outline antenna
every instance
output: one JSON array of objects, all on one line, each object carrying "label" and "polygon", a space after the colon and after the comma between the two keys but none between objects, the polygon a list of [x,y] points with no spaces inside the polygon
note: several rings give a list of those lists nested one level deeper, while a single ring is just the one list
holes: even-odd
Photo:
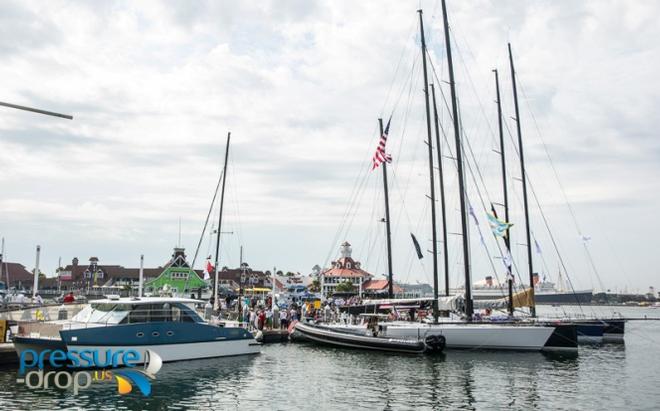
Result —
[{"label": "antenna", "polygon": [[181,245],[181,217],[179,217],[178,234],[178,246],[180,249]]}]

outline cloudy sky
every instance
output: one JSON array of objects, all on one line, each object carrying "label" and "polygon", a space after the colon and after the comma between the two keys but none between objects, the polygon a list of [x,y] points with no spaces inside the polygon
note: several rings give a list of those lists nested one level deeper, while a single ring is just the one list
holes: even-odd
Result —
[{"label": "cloudy sky", "polygon": [[[182,244],[193,255],[221,168],[227,132],[232,132],[226,203],[222,237],[222,265],[237,266],[241,244],[252,267],[309,273],[315,264],[326,265],[338,254],[338,244],[347,239],[366,269],[378,275],[385,272],[381,171],[367,171],[378,138],[377,117],[393,115],[389,149],[395,158],[390,170],[395,275],[404,282],[431,281],[430,255],[416,261],[409,234],[413,231],[426,250],[430,248],[428,163],[417,8],[423,7],[427,40],[438,93],[442,128],[447,130],[445,167],[451,282],[462,282],[454,152],[450,119],[442,98],[449,95],[439,1],[406,2],[298,1],[247,2],[131,1],[48,2],[4,1],[0,5],[0,100],[73,114],[73,122],[0,107],[0,236],[5,237],[7,258],[33,268],[35,245],[42,245],[42,268],[53,274],[59,260],[97,256],[103,263],[137,267],[141,253],[150,267],[165,263],[178,241],[180,219]],[[502,202],[492,68],[500,69],[512,208],[514,259],[526,279],[519,165],[516,153],[507,42],[512,42],[520,83],[521,117],[528,173],[540,206],[531,198],[532,230],[542,252],[534,254],[535,268],[555,280],[562,261],[575,287],[646,291],[649,285],[659,286],[657,249],[660,152],[658,125],[660,53],[659,3],[618,1],[448,1],[464,138],[470,145],[469,198],[481,225],[471,224],[470,235],[474,280],[503,269],[485,219],[484,204]],[[205,234],[199,255],[210,252],[209,236]],[[581,236],[586,236],[595,267],[589,261]],[[481,228],[488,252],[478,239]]]}]

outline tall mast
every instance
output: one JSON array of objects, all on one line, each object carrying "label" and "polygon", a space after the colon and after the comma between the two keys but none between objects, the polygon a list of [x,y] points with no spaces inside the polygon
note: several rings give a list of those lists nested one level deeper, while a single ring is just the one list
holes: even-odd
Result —
[{"label": "tall mast", "polygon": [[437,252],[436,217],[435,208],[435,197],[434,180],[433,159],[432,140],[429,98],[426,53],[426,47],[423,24],[422,9],[418,10],[420,23],[421,43],[423,63],[424,83],[425,106],[426,112],[427,134],[427,141],[429,157],[430,187],[431,214],[432,224],[432,239],[433,269],[434,289],[433,312],[434,321],[437,322],[439,314],[438,311],[438,275]]},{"label": "tall mast", "polygon": [[[498,127],[500,147],[501,167],[502,173],[503,195],[504,217],[505,221],[509,222],[509,216],[508,195],[506,175],[506,162],[503,129],[503,123],[499,83],[498,70],[494,69],[496,89],[496,98],[498,118]],[[508,227],[503,238],[505,243],[507,256],[504,261],[507,271],[506,277],[508,289],[508,310],[510,315],[513,315],[513,281],[511,272],[510,231]],[[493,208],[496,217],[495,209]]]},{"label": "tall mast", "polygon": [[511,44],[508,42],[508,48],[513,92],[515,112],[515,118],[518,141],[523,194],[524,214],[525,218],[526,236],[528,266],[530,286],[531,300],[530,313],[532,317],[536,317],[534,285],[533,270],[532,251],[529,218],[528,201],[526,181],[526,173],[524,159],[522,138],[521,131],[521,125],[519,115],[519,110],[515,72],[512,54]]},{"label": "tall mast", "polygon": [[219,306],[218,297],[218,269],[220,244],[221,228],[223,211],[224,201],[225,186],[226,182],[227,166],[229,152],[229,148],[231,132],[229,132],[227,137],[226,150],[224,164],[222,184],[220,204],[219,217],[217,232],[216,245],[215,264],[214,269],[215,273],[214,282],[214,310],[218,310]]},{"label": "tall mast", "polygon": [[444,278],[445,280],[445,296],[449,296],[449,282],[448,251],[447,236],[446,213],[445,199],[444,180],[444,176],[442,162],[442,158],[441,143],[439,131],[439,118],[436,103],[436,99],[434,86],[432,83],[431,86],[435,125],[436,145],[438,161],[441,208],[442,229],[443,239]]},{"label": "tall mast", "polygon": [[[389,206],[388,183],[386,166],[387,162],[385,160],[382,164],[384,189],[385,209],[386,236],[387,242],[388,275],[388,296],[390,299],[394,297],[393,286],[392,256],[391,239],[390,213]],[[383,136],[384,131],[383,128],[383,123],[380,117],[379,120],[380,135]]]},{"label": "tall mast", "polygon": [[[4,236],[1,240],[0,251],[0,281],[2,281],[3,268],[4,262],[3,264],[3,260],[5,252],[5,241]],[[9,276],[7,272],[6,287],[7,292],[9,292],[10,287],[9,280]]]},{"label": "tall mast", "polygon": [[448,22],[446,6],[446,1],[442,0],[442,6],[444,29],[451,95],[452,113],[454,128],[458,174],[460,201],[462,235],[463,255],[465,286],[465,313],[468,321],[471,320],[473,312],[473,304],[471,294],[471,281],[469,259],[468,223],[467,219],[466,194],[464,177],[462,153],[463,153],[459,128],[459,124],[455,84]]}]

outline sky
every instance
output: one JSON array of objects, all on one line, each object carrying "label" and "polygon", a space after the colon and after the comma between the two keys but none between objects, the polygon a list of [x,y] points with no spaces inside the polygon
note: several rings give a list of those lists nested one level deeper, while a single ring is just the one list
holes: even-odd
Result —
[{"label": "sky", "polygon": [[[58,263],[97,256],[101,263],[137,267],[142,253],[147,267],[167,263],[174,246],[183,245],[192,261],[221,171],[228,131],[231,141],[221,240],[220,265],[239,266],[241,244],[245,261],[255,268],[310,273],[314,265],[328,266],[338,255],[340,242],[350,241],[354,257],[378,277],[386,271],[382,174],[369,168],[378,139],[378,118],[393,115],[388,147],[395,161],[389,165],[394,274],[402,282],[432,282],[428,155],[418,9],[423,8],[431,80],[436,86],[443,143],[450,285],[463,283],[454,137],[446,101],[449,91],[440,1],[291,1],[48,1],[3,1],[0,7],[0,100],[74,115],[71,121],[0,107],[0,235],[6,242],[5,258],[34,268],[36,244],[42,247],[40,269],[53,276]],[[474,1],[448,1],[449,18],[467,171],[468,197],[480,225],[471,220],[469,238],[473,282],[493,273],[503,279],[501,255],[487,225],[486,210],[502,200],[493,68],[499,69],[504,117],[514,259],[519,279],[527,279],[520,176],[507,46],[511,42],[519,82],[520,116],[527,175],[541,207],[530,194],[530,225],[539,249],[533,248],[534,269],[555,282],[560,270],[576,289],[647,292],[649,286],[660,287],[658,241],[660,146],[658,121],[660,56],[658,48],[660,3],[617,1]],[[214,249],[208,231],[202,238],[197,267]],[[420,240],[425,255],[421,261],[415,257],[410,232]],[[443,257],[439,256],[439,272],[444,275]],[[217,227],[217,204],[211,218]]]}]

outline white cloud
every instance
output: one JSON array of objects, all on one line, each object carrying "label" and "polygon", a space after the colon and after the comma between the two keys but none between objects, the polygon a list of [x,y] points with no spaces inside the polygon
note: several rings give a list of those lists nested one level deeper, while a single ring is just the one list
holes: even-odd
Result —
[{"label": "white cloud", "polygon": [[[194,2],[117,2],[83,3],[57,2],[6,2],[1,6],[0,75],[5,84],[1,100],[75,114],[72,122],[3,109],[0,118],[0,233],[11,245],[9,257],[30,265],[33,243],[42,242],[47,269],[53,269],[57,257],[98,255],[102,260],[131,265],[142,251],[153,264],[162,263],[176,239],[179,216],[183,221],[183,239],[192,254],[219,173],[227,130],[232,130],[231,193],[225,222],[237,234],[226,239],[229,262],[236,263],[239,240],[250,250],[250,264],[263,268],[275,265],[303,273],[336,252],[335,233],[347,219],[343,218],[357,176],[368,162],[375,144],[376,116],[388,114],[398,100],[389,148],[395,154],[392,199],[395,222],[395,270],[404,279],[429,281],[430,263],[412,264],[409,231],[425,241],[428,237],[427,172],[419,60],[412,85],[408,84],[413,59],[419,59],[416,5],[404,2]],[[658,185],[650,176],[657,174],[660,149],[657,142],[658,56],[656,15],[658,6],[652,3],[603,2],[449,2],[450,22],[456,43],[455,60],[463,120],[493,201],[499,201],[498,162],[495,154],[492,67],[499,67],[507,119],[512,114],[506,42],[511,40],[526,101],[521,108],[529,171],[574,270],[575,282],[585,287],[595,282],[583,257],[531,117],[532,108],[583,229],[593,236],[594,253],[606,286],[651,286],[658,258],[628,240],[632,235],[638,243],[653,244]],[[369,175],[348,231],[339,235],[353,242],[355,250],[374,272],[384,272],[379,173]],[[434,66],[445,71],[443,38],[439,2],[422,2]],[[450,231],[458,231],[456,185],[452,163],[447,161]],[[476,278],[490,269],[476,241],[472,242]],[[452,270],[459,279],[457,237],[451,237]],[[533,225],[544,245],[550,248],[537,211]],[[511,149],[511,175],[519,173]],[[622,279],[620,265],[636,275]],[[522,238],[520,221],[513,235]]]}]

